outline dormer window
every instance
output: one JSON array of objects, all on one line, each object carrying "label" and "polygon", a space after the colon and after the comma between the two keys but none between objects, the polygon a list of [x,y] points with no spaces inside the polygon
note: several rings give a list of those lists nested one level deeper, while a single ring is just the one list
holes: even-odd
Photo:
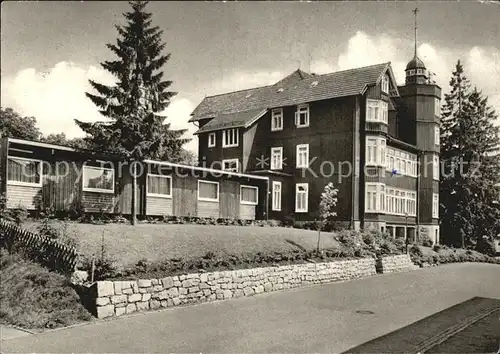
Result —
[{"label": "dormer window", "polygon": [[407,75],[410,76],[416,75],[415,74],[415,69],[411,69],[407,71]]},{"label": "dormer window", "polygon": [[381,88],[382,92],[387,94],[388,92],[389,94],[389,77],[386,75],[384,75],[383,79],[382,77]]},{"label": "dormer window", "polygon": [[298,128],[307,127],[309,126],[309,105],[305,104],[297,106],[297,110],[295,113],[295,123]]},{"label": "dormer window", "polygon": [[282,108],[272,109],[271,124],[271,131],[279,131],[283,130],[283,110]]},{"label": "dormer window", "polygon": [[238,133],[239,133],[237,128],[232,128],[234,129],[228,129],[223,131],[223,146],[224,148],[233,147],[237,147],[238,145]]}]

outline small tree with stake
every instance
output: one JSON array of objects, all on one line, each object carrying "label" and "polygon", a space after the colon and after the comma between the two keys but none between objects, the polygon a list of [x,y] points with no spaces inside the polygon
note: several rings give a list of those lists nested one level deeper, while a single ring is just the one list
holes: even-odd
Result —
[{"label": "small tree with stake", "polygon": [[173,81],[164,81],[161,69],[171,56],[160,54],[166,45],[161,42],[162,31],[156,26],[152,26],[151,13],[144,11],[148,2],[137,1],[129,3],[133,10],[124,14],[127,21],[126,26],[116,26],[118,33],[117,43],[106,46],[117,56],[119,60],[102,62],[101,66],[116,77],[117,83],[112,86],[104,85],[90,80],[91,85],[99,94],[85,93],[100,110],[100,113],[109,120],[103,122],[89,123],[76,120],[77,125],[87,134],[86,140],[96,151],[110,153],[118,156],[132,167],[131,223],[135,224],[136,218],[137,164],[149,158],[165,158],[166,151],[170,159],[174,160],[187,140],[180,138],[187,130],[171,130],[169,124],[164,124],[165,116],[159,115],[169,104],[171,98],[177,93],[166,91]]},{"label": "small tree with stake", "polygon": [[332,181],[324,187],[324,191],[322,192],[319,207],[319,217],[317,221],[318,235],[317,250],[319,253],[320,249],[321,231],[323,230],[329,220],[338,214],[333,210],[337,204],[337,199],[338,189],[334,188]]}]

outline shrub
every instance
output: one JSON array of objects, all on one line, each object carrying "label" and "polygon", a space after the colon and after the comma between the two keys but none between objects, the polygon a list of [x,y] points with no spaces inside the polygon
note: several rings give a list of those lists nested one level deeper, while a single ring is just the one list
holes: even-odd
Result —
[{"label": "shrub", "polygon": [[424,234],[421,235],[418,244],[419,244],[426,247],[431,247],[433,246],[433,242],[429,237],[428,235],[424,233]]},{"label": "shrub", "polygon": [[0,254],[0,276],[2,280],[0,284],[0,322],[27,328],[52,328],[66,326],[91,319],[90,313],[81,305],[79,297],[67,279],[63,276],[48,270],[34,263],[28,261],[15,254],[10,255],[3,251]]},{"label": "shrub", "polygon": [[420,257],[424,256],[423,255],[422,251],[419,246],[415,244],[410,247],[409,251],[411,255],[415,255]]},{"label": "shrub", "polygon": [[435,246],[434,244],[433,251],[440,253],[439,252],[441,251],[442,247],[441,245],[437,244]]},{"label": "shrub", "polygon": [[106,245],[104,241],[104,232],[101,240],[101,250],[100,254],[96,257],[95,255],[83,257],[81,261],[81,265],[83,270],[87,271],[90,276],[90,279],[94,281],[103,280],[117,276],[117,269],[115,265],[115,260],[110,256]]}]

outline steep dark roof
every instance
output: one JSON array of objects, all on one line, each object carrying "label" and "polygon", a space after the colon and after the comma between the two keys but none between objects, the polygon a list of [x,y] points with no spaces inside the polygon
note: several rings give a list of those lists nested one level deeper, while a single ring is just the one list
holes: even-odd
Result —
[{"label": "steep dark roof", "polygon": [[266,109],[294,105],[332,98],[363,94],[368,86],[376,84],[390,66],[390,62],[321,75],[311,75],[298,70],[275,84],[256,88],[207,97],[196,107],[192,114],[191,122],[206,118],[212,118],[220,115],[257,109]]},{"label": "steep dark roof", "polygon": [[252,110],[227,114],[223,114],[219,115],[212,119],[198,131],[194,134],[200,134],[200,133],[218,130],[223,128],[227,128],[246,127],[266,113],[267,110],[259,108]]},{"label": "steep dark roof", "polygon": [[406,69],[407,70],[421,68],[425,69],[426,68],[425,65],[421,59],[420,59],[416,56],[414,56],[412,60],[407,64]]}]

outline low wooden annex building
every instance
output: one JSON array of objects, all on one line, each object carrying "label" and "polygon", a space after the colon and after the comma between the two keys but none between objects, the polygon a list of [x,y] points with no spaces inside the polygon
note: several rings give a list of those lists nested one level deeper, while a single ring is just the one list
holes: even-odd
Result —
[{"label": "low wooden annex building", "polygon": [[[131,209],[132,177],[132,166],[114,158],[90,151],[78,150],[70,147],[10,138],[2,138],[0,146],[0,190],[7,198],[7,208],[24,207],[32,211],[52,208],[55,212],[129,214]],[[139,216],[182,216],[243,219],[262,219],[267,217],[267,205],[268,181],[267,177],[178,164],[162,161],[147,160],[137,166],[137,210]]]}]

